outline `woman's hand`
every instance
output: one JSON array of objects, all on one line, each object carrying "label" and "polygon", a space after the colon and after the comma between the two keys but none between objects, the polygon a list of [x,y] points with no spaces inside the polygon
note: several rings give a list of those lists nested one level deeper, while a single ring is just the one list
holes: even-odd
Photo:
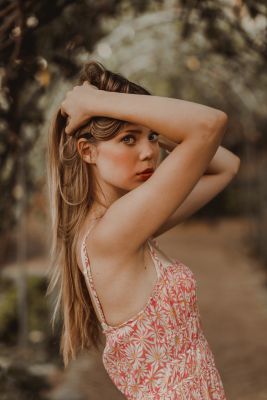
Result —
[{"label": "woman's hand", "polygon": [[96,96],[99,91],[97,87],[92,85],[85,81],[81,86],[75,86],[72,90],[68,92],[64,100],[61,105],[61,114],[69,119],[65,130],[66,134],[73,134],[78,128],[86,123],[94,115],[94,103],[96,100]]}]

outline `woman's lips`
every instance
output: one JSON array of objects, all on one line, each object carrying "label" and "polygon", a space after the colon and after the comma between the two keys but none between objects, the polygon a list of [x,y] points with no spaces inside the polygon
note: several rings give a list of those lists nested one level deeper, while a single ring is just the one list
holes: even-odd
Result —
[{"label": "woman's lips", "polygon": [[145,169],[139,173],[137,174],[151,173],[155,172],[154,171],[154,168],[147,168]]},{"label": "woman's lips", "polygon": [[147,173],[142,173],[138,174],[138,176],[141,180],[145,180],[149,178],[153,173],[154,172],[145,172]]}]

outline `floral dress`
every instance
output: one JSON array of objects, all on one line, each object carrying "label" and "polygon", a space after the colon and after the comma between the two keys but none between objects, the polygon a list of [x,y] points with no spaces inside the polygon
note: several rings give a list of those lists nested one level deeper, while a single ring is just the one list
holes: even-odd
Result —
[{"label": "floral dress", "polygon": [[127,399],[136,400],[209,400],[221,400],[226,399],[221,379],[215,364],[213,355],[203,332],[197,303],[196,288],[196,280],[191,270],[180,261],[174,260],[165,266],[156,251],[160,251],[156,239],[148,240],[149,248],[157,273],[157,279],[149,299],[144,308],[133,317],[118,326],[111,326],[106,323],[103,311],[93,283],[88,255],[86,249],[85,242],[88,232],[82,243],[81,256],[83,267],[83,273],[87,282],[91,297],[98,312],[103,332],[106,338],[106,344],[102,356],[103,364],[109,376],[115,385],[124,395]]}]

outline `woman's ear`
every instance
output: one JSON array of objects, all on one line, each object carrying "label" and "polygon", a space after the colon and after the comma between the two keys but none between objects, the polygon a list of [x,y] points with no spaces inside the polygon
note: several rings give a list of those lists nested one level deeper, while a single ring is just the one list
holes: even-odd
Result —
[{"label": "woman's ear", "polygon": [[77,144],[77,149],[79,153],[81,158],[88,163],[93,164],[95,163],[96,159],[96,149],[94,145],[94,144],[87,142],[89,141],[84,138],[80,138],[82,139],[78,139]]}]

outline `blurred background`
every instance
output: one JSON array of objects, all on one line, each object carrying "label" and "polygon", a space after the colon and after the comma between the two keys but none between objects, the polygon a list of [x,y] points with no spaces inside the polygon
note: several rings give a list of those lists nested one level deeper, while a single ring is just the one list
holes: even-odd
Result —
[{"label": "blurred background", "polygon": [[108,68],[144,86],[155,95],[173,97],[205,104],[225,111],[229,117],[229,125],[222,144],[241,158],[241,166],[238,174],[228,187],[205,207],[187,221],[158,238],[161,248],[188,265],[197,276],[199,304],[205,332],[211,347],[229,400],[256,400],[267,399],[267,241],[267,139],[266,130],[267,76],[266,71],[267,49],[267,0],[144,0],[55,0],[51,2],[36,0],[2,0],[0,7],[0,78],[1,82],[0,105],[0,267],[0,399],[41,399],[58,400],[119,399],[123,398],[111,382],[103,368],[100,354],[93,351],[85,353],[65,370],[59,355],[59,328],[52,332],[50,321],[53,304],[45,295],[48,281],[50,225],[46,181],[46,149],[47,133],[52,113],[76,81],[78,71],[84,62],[92,59],[99,60]]}]

